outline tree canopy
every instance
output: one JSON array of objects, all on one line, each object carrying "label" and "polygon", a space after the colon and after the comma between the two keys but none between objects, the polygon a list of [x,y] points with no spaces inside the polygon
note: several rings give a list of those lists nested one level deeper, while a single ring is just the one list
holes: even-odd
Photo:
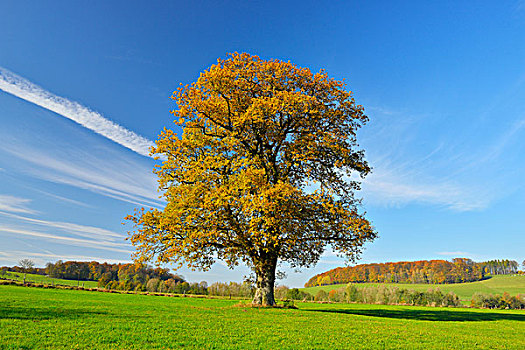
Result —
[{"label": "tree canopy", "polygon": [[517,273],[519,268],[519,264],[516,260],[502,259],[497,259],[493,260],[486,261],[479,263],[482,267],[485,273],[493,275],[512,274]]},{"label": "tree canopy", "polygon": [[22,269],[27,270],[28,270],[32,269],[35,265],[35,264],[32,260],[28,259],[22,259],[19,261],[19,265],[20,265]]},{"label": "tree canopy", "polygon": [[358,256],[364,243],[376,238],[376,232],[361,212],[354,192],[360,188],[354,174],[364,177],[371,171],[357,142],[356,131],[368,121],[362,106],[356,104],[351,91],[346,91],[344,82],[329,78],[325,71],[314,74],[308,69],[277,60],[266,60],[244,53],[233,53],[202,73],[196,82],[179,88],[172,96],[178,107],[171,112],[175,117],[175,125],[183,129],[182,136],[167,128],[160,135],[151,153],[163,158],[162,164],[154,168],[167,203],[164,209],[138,210],[127,218],[136,223],[130,237],[137,250],[134,257],[138,262],[154,259],[159,263],[175,262],[206,270],[219,258],[232,267],[244,261],[257,275],[254,304],[275,305],[273,292],[277,262],[288,262],[292,267],[310,266],[316,263],[327,246],[351,260]]}]

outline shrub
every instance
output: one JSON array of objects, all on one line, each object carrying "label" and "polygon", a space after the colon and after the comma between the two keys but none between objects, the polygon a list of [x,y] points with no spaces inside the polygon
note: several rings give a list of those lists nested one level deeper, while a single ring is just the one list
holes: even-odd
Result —
[{"label": "shrub", "polygon": [[345,291],[345,298],[347,302],[358,302],[359,300],[359,294],[360,294],[357,288],[354,284],[350,283],[346,286]]},{"label": "shrub", "polygon": [[441,306],[452,307],[456,307],[460,306],[460,302],[458,297],[454,293],[450,292],[444,296]]},{"label": "shrub", "polygon": [[167,293],[168,291],[168,289],[165,282],[161,280],[160,280],[157,285],[157,292],[162,293]]},{"label": "shrub", "polygon": [[332,290],[328,294],[324,291],[319,291],[314,299],[317,301],[323,301],[327,300],[335,302],[354,302],[372,304],[402,304],[418,306],[450,306],[455,307],[460,305],[459,299],[454,293],[444,294],[438,289],[422,292],[413,290],[401,289],[395,286],[380,285],[378,286],[366,286],[359,288],[354,284],[349,283],[346,287]]},{"label": "shrub", "polygon": [[151,278],[153,279],[149,279],[146,284],[146,290],[149,292],[156,292],[159,285],[160,280],[157,278]]},{"label": "shrub", "polygon": [[119,284],[118,281],[112,281],[108,283],[105,287],[105,289],[111,290],[115,290],[118,289]]},{"label": "shrub", "polygon": [[282,300],[282,307],[285,308],[291,308],[295,309],[296,308],[293,300]]},{"label": "shrub", "polygon": [[315,296],[314,299],[316,301],[327,301],[328,299],[328,294],[327,292],[323,290],[319,290]]},{"label": "shrub", "polygon": [[286,294],[286,299],[297,300],[313,300],[312,295],[306,292],[300,291],[299,289],[295,288],[291,289],[289,289]]},{"label": "shrub", "polygon": [[[338,293],[338,290],[332,289],[328,294],[328,300],[334,302],[340,302],[345,300],[340,298],[341,294],[342,293]],[[344,298],[344,295],[343,296]]]},{"label": "shrub", "polygon": [[291,290],[286,286],[276,286],[274,290],[274,295],[275,299],[279,300],[283,300],[289,298],[288,296],[288,292]]},{"label": "shrub", "polygon": [[516,296],[512,296],[506,292],[502,295],[497,295],[478,293],[474,294],[471,300],[471,306],[475,307],[493,309],[497,308],[504,309],[525,309],[525,296],[519,294]]}]

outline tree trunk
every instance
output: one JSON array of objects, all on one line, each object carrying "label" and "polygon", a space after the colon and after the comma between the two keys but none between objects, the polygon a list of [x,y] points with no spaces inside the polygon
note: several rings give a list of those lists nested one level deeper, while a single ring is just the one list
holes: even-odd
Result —
[{"label": "tree trunk", "polygon": [[268,259],[255,265],[256,279],[256,289],[254,297],[252,303],[257,305],[268,306],[275,306],[276,304],[274,297],[274,291],[275,277],[277,258],[268,258]]}]

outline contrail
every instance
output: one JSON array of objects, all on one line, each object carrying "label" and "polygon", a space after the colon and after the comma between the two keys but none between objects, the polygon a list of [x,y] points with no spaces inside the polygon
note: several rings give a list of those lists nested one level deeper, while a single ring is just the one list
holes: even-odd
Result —
[{"label": "contrail", "polygon": [[100,114],[78,103],[59,96],[57,96],[4,68],[0,67],[0,89],[10,94],[54,112],[79,124],[135,152],[144,156],[149,156],[150,151],[150,147],[154,145],[152,141],[141,136],[105,118]]}]

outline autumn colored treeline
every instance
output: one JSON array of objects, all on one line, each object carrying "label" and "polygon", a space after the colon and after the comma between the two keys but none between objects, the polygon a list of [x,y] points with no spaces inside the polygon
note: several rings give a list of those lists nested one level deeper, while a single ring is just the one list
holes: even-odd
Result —
[{"label": "autumn colored treeline", "polygon": [[227,283],[218,282],[208,286],[207,282],[193,283],[187,282],[180,276],[169,273],[168,269],[150,267],[146,265],[128,264],[113,264],[93,262],[69,261],[64,262],[60,260],[55,263],[47,263],[45,268],[37,268],[25,269],[19,266],[9,267],[2,267],[0,270],[11,271],[19,273],[32,273],[44,275],[54,278],[85,281],[90,280],[98,281],[98,287],[113,290],[185,294],[190,294],[239,297],[253,297],[254,289],[252,284],[231,282]]},{"label": "autumn colored treeline", "polygon": [[182,277],[170,273],[169,269],[161,268],[154,268],[150,266],[129,263],[127,264],[117,264],[101,263],[94,261],[90,262],[76,261],[68,261],[64,262],[60,260],[55,263],[47,263],[45,268],[40,268],[24,269],[18,266],[7,268],[7,270],[20,273],[26,272],[47,275],[53,278],[84,281],[89,280],[98,281],[98,286],[102,288],[122,290],[151,291],[167,291],[185,293],[193,290],[197,294],[202,294],[202,286],[188,283]]},{"label": "autumn colored treeline", "polygon": [[470,259],[462,258],[455,258],[452,262],[444,260],[438,260],[405,262],[365,264],[358,265],[351,267],[339,267],[317,275],[311,278],[304,286],[308,287],[322,285],[371,282],[384,283],[426,283],[430,284],[453,283],[469,282],[481,280],[484,276],[484,272],[482,266],[474,262]]},{"label": "autumn colored treeline", "polygon": [[181,280],[176,280],[172,278],[166,280],[162,280],[158,278],[151,278],[145,283],[140,282],[118,281],[112,281],[104,285],[99,279],[99,287],[112,290],[121,290],[141,292],[155,292],[162,293],[183,294],[206,295],[208,294],[207,289],[207,282],[204,281],[199,283],[191,283]]},{"label": "autumn colored treeline", "polygon": [[174,279],[182,281],[181,277],[169,273],[169,269],[155,268],[146,265],[130,264],[117,264],[99,263],[95,261],[90,262],[74,261],[68,261],[64,262],[60,260],[55,263],[47,263],[45,269],[45,274],[51,277],[56,278],[76,280],[91,280],[98,281],[102,280],[107,282],[112,281],[127,281],[140,282],[144,283],[153,278],[157,278],[163,280]]},{"label": "autumn colored treeline", "polygon": [[101,263],[94,261],[89,262],[79,261],[65,261],[59,260],[55,263],[47,263],[45,268],[37,268],[25,269],[19,266],[9,267],[2,267],[6,270],[21,273],[30,273],[44,275],[54,278],[87,281],[85,280],[98,281],[101,279],[108,281],[117,280],[127,280],[146,281],[152,278],[158,278],[162,280],[172,279],[183,281],[183,278],[169,273],[169,269],[155,268],[145,265],[127,264],[117,264]]}]

